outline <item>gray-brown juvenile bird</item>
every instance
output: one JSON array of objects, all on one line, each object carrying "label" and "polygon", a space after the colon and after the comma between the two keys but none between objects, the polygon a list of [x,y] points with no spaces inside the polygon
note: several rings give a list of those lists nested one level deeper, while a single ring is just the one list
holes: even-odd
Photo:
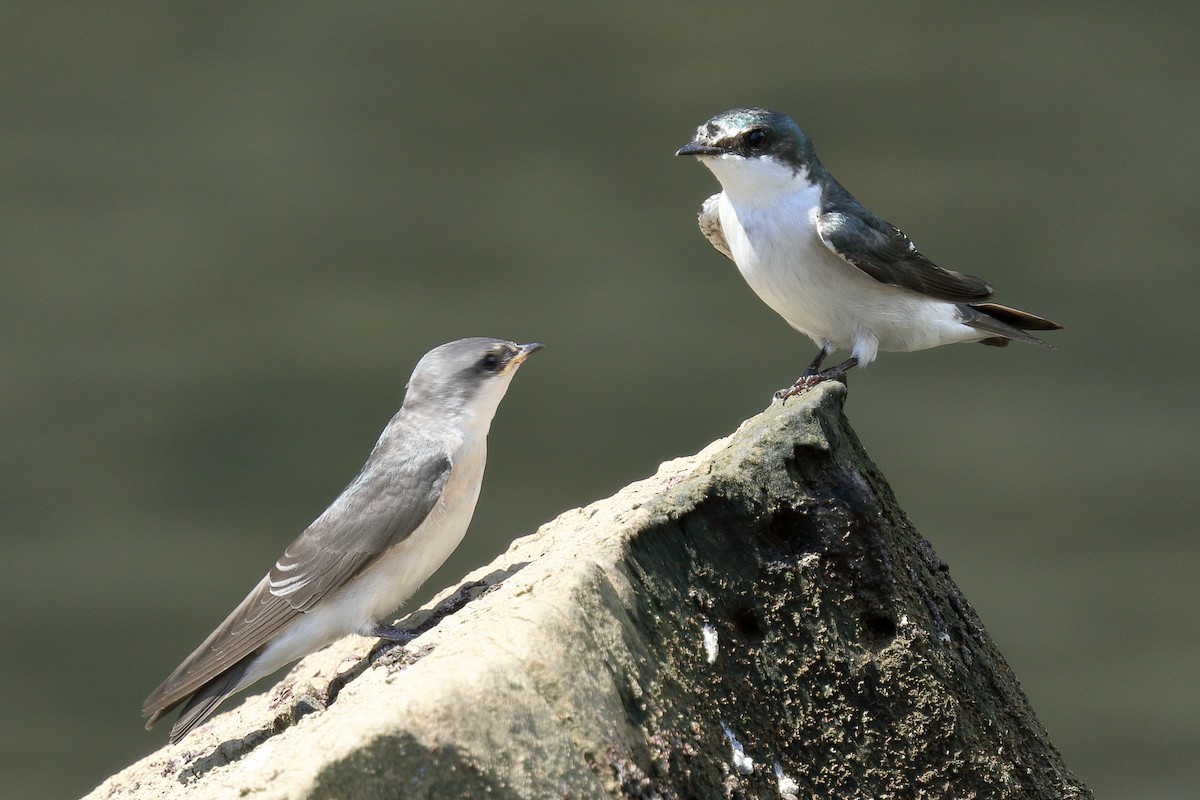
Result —
[{"label": "gray-brown juvenile bird", "polygon": [[405,633],[380,622],[402,604],[448,557],[460,543],[471,520],[480,490],[486,458],[486,438],[494,415],[518,367],[540,344],[519,345],[498,339],[472,337],[436,347],[421,359],[411,376],[402,406],[386,427],[359,474],[340,495],[284,552],[254,589],[183,663],[146,699],[142,711],[149,728],[180,703],[184,707],[170,733],[170,742],[178,742],[212,713],[223,700],[253,682],[351,632],[403,641]]}]

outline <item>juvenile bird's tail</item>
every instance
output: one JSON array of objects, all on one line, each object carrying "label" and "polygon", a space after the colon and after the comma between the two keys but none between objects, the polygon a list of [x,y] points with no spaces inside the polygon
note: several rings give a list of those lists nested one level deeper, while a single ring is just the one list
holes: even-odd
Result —
[{"label": "juvenile bird's tail", "polygon": [[236,691],[242,674],[235,668],[219,676],[202,687],[187,700],[169,735],[169,742],[173,744],[177,743],[215,712],[220,703]]},{"label": "juvenile bird's tail", "polygon": [[[150,729],[166,714],[182,703],[183,708],[172,728],[168,739],[171,744],[177,743],[212,714],[224,699],[237,691],[252,662],[259,654],[256,650],[231,667],[204,684],[191,695],[185,695],[159,707],[147,706],[154,710],[145,728]],[[151,704],[156,699],[154,694],[146,703]]]},{"label": "juvenile bird's tail", "polygon": [[986,303],[962,304],[958,306],[965,324],[980,331],[991,335],[981,340],[981,344],[993,346],[1006,346],[1012,340],[1052,347],[1041,339],[1023,332],[1027,330],[1060,330],[1064,326],[1033,314],[999,304]]}]

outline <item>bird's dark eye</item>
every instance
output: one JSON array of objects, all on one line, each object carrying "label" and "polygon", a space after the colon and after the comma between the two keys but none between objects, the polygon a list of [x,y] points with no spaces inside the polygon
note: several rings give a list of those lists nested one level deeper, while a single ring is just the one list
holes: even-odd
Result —
[{"label": "bird's dark eye", "polygon": [[745,139],[747,144],[751,149],[758,150],[765,146],[768,137],[765,131],[756,128],[747,133]]},{"label": "bird's dark eye", "polygon": [[481,371],[486,372],[496,372],[501,364],[500,356],[494,352],[489,352],[479,361],[478,366]]}]

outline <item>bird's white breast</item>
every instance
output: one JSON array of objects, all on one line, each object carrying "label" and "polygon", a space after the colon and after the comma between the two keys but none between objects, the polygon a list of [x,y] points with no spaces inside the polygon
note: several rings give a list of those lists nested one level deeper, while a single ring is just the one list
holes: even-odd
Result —
[{"label": "bird's white breast", "polygon": [[[853,322],[840,312],[848,284],[854,279],[845,273],[852,268],[830,251],[821,240],[816,227],[820,206],[820,188],[807,183],[807,176],[801,173],[784,181],[775,176],[747,185],[735,182],[736,193],[727,188],[722,194],[718,207],[723,232],[738,269],[756,294],[791,325],[821,344],[827,342],[840,347],[848,347],[853,333]],[[744,161],[745,166],[767,173],[764,165]]]},{"label": "bird's white breast", "polygon": [[972,332],[958,321],[952,304],[935,301],[877,281],[830,250],[821,239],[816,225],[820,215],[821,189],[809,182],[807,173],[767,159],[715,158],[705,160],[724,187],[717,207],[723,232],[737,267],[756,294],[792,326],[823,346],[852,351],[862,366],[873,360],[878,350],[917,350],[960,339]]}]

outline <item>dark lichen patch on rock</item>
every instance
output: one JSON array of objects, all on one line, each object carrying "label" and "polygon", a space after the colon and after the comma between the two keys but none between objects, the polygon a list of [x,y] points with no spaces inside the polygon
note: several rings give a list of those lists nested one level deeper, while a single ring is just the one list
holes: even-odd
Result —
[{"label": "dark lichen patch on rock", "polygon": [[[659,654],[645,692],[653,712],[641,724],[658,757],[640,773],[660,791],[699,797],[778,796],[778,780],[771,764],[780,764],[802,790],[822,796],[871,797],[1045,797],[1086,796],[1086,791],[1065,769],[1000,656],[928,544],[917,533],[840,415],[839,397],[830,397],[805,419],[775,407],[743,428],[727,453],[713,459],[718,468],[695,472],[696,487],[683,482],[651,512],[660,516],[629,542],[629,572],[640,581],[635,597],[655,613],[642,615],[648,650]],[[749,772],[728,769],[732,755],[721,729],[734,728],[755,767]],[[716,633],[718,656],[710,664],[702,640],[705,627]],[[786,433],[798,423],[811,426],[791,442]],[[699,497],[690,507],[675,504],[678,497]]]}]

